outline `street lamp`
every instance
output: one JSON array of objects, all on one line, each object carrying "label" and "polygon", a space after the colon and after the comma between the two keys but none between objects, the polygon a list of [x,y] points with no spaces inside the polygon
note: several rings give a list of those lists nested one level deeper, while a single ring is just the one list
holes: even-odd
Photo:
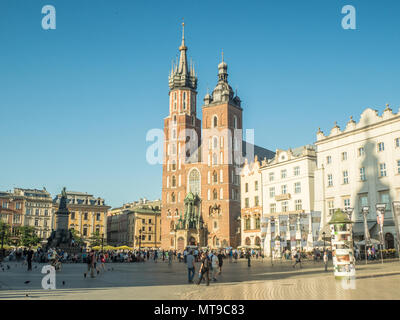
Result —
[{"label": "street lamp", "polygon": [[384,216],[386,209],[386,204],[384,203],[378,203],[376,205],[377,221],[380,226],[380,245],[381,259],[382,264],[383,262],[383,230]]},{"label": "street lamp", "polygon": [[142,229],[140,229],[139,232],[139,252],[141,250],[141,246],[142,234]]},{"label": "street lamp", "polygon": [[324,247],[323,251],[325,254],[325,238],[326,232],[324,232],[326,231],[322,232],[324,244],[323,249]]},{"label": "street lamp", "polygon": [[365,258],[366,264],[368,263],[367,254],[367,246],[370,240],[370,238],[368,226],[367,221],[367,217],[369,213],[369,206],[364,206],[363,205],[361,214],[363,215],[364,223],[364,238],[365,246],[364,244],[365,250]]},{"label": "street lamp", "polygon": [[[352,214],[354,210],[354,208],[349,207],[345,207],[344,211],[346,212],[349,218],[350,221],[352,218]],[[353,250],[354,248],[354,237],[352,223],[351,226],[351,232],[353,241],[352,245],[353,243]]]},{"label": "street lamp", "polygon": [[103,255],[104,238],[104,233],[102,233],[101,244],[101,251]]}]

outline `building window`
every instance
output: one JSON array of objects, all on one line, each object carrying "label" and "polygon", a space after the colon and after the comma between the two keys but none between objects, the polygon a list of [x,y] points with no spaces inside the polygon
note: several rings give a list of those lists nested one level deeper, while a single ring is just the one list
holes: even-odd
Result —
[{"label": "building window", "polygon": [[172,176],[172,187],[176,187],[176,177],[174,176]]},{"label": "building window", "polygon": [[13,223],[20,223],[20,217],[22,217],[18,214],[14,214],[13,217]]},{"label": "building window", "polygon": [[218,149],[218,138],[217,137],[213,137],[213,148],[214,150]]},{"label": "building window", "polygon": [[8,208],[8,202],[3,202],[2,204],[2,208]]},{"label": "building window", "polygon": [[245,183],[245,191],[247,194],[248,190],[248,183]]},{"label": "building window", "polygon": [[342,155],[342,161],[348,160],[347,159],[347,152],[343,152]]},{"label": "building window", "polygon": [[237,129],[238,127],[237,115],[236,117],[235,114],[233,118],[234,120],[234,129]]},{"label": "building window", "polygon": [[365,168],[363,167],[361,168],[360,169],[360,180],[362,181],[366,181]]},{"label": "building window", "polygon": [[287,212],[288,210],[288,201],[283,201],[282,204],[282,212]]},{"label": "building window", "polygon": [[287,176],[287,170],[285,169],[286,170],[281,170],[281,179],[285,179]]},{"label": "building window", "polygon": [[381,203],[385,203],[386,205],[386,211],[391,211],[390,196],[388,191],[381,191],[383,192],[379,192],[380,200]]},{"label": "building window", "polygon": [[400,174],[400,160],[397,160],[397,173]]},{"label": "building window", "polygon": [[38,216],[40,213],[40,209],[36,209],[35,211],[35,215]]},{"label": "building window", "polygon": [[251,226],[250,225],[250,218],[246,218],[245,221],[245,230],[250,230]]},{"label": "building window", "polygon": [[345,208],[350,208],[350,198],[345,198],[344,201],[344,208],[347,209]]},{"label": "building window", "polygon": [[269,174],[269,181],[274,181],[274,173],[272,172],[270,173]]},{"label": "building window", "polygon": [[300,182],[296,182],[294,185],[295,193],[301,193],[301,184]]},{"label": "building window", "polygon": [[258,191],[258,181],[255,181],[255,191]]},{"label": "building window", "polygon": [[148,235],[148,240],[151,241],[151,235]]},{"label": "building window", "polygon": [[348,176],[348,171],[346,170],[347,171],[343,171],[343,184],[347,184],[349,183]]},{"label": "building window", "polygon": [[17,202],[16,205],[16,210],[20,210],[21,208],[22,207],[20,202]]},{"label": "building window", "polygon": [[218,198],[217,190],[215,188],[213,191],[213,200],[217,200]]},{"label": "building window", "polygon": [[87,236],[87,229],[85,226],[83,229],[83,236]]},{"label": "building window", "polygon": [[334,212],[334,201],[332,200],[328,200],[328,213],[330,217]]},{"label": "building window", "polygon": [[213,156],[213,165],[218,165],[218,158],[216,153],[214,153]]},{"label": "building window", "polygon": [[360,147],[358,150],[358,156],[364,156],[365,155],[365,151],[364,147]]},{"label": "building window", "polygon": [[245,208],[249,208],[249,198],[245,198]]},{"label": "building window", "polygon": [[329,187],[333,186],[333,181],[332,174],[328,174],[327,178],[328,176],[328,187]]},{"label": "building window", "polygon": [[255,203],[255,206],[259,206],[259,197],[257,196],[256,195],[254,199]]},{"label": "building window", "polygon": [[302,200],[300,199],[296,200],[295,201],[295,209],[296,211],[301,210],[302,210]]},{"label": "building window", "polygon": [[273,214],[271,213],[276,213],[276,204],[274,203],[272,204],[270,204],[270,213]]},{"label": "building window", "polygon": [[286,194],[287,192],[287,186],[286,185],[282,185],[281,188],[281,194]]},{"label": "building window", "polygon": [[176,200],[175,193],[172,193],[171,198],[171,202],[174,203],[175,203]]},{"label": "building window", "polygon": [[298,166],[294,168],[294,174],[295,176],[299,176],[300,174],[300,167]]},{"label": "building window", "polygon": [[398,148],[400,147],[400,138],[396,138],[395,141],[395,147]]},{"label": "building window", "polygon": [[96,216],[96,221],[100,221],[101,218],[100,213],[97,213]]},{"label": "building window", "polygon": [[74,220],[75,218],[75,212],[71,212],[70,218],[72,219],[70,220]]},{"label": "building window", "polygon": [[368,206],[368,195],[366,194],[362,194],[364,195],[360,195],[359,198],[360,212],[362,208],[362,207],[367,206]]},{"label": "building window", "polygon": [[84,214],[84,220],[88,220],[88,214],[86,211]]},{"label": "building window", "polygon": [[326,158],[326,162],[327,164],[331,164],[332,163],[332,159],[331,156],[327,156]]},{"label": "building window", "polygon": [[36,218],[34,224],[37,228],[39,225],[39,220],[37,219]]},{"label": "building window", "polygon": [[214,116],[213,119],[213,126],[215,129],[218,125],[218,120],[217,116]]},{"label": "building window", "polygon": [[260,229],[260,217],[256,217],[255,220],[255,227],[256,229]]},{"label": "building window", "polygon": [[379,143],[378,144],[378,152],[380,152],[384,151],[384,144],[385,143],[381,142]]},{"label": "building window", "polygon": [[31,209],[30,208],[26,208],[26,215],[30,215],[31,213]]},{"label": "building window", "polygon": [[275,197],[275,188],[274,187],[270,187],[269,189],[269,193],[270,197],[271,198]]},{"label": "building window", "polygon": [[379,164],[380,173],[380,177],[385,177],[387,175],[386,172],[386,164],[384,163],[380,163],[382,164]]},{"label": "building window", "polygon": [[47,216],[48,216],[48,209],[45,209],[44,211],[44,215]]},{"label": "building window", "polygon": [[214,183],[218,183],[218,178],[217,173],[215,170],[213,173],[213,181]]}]

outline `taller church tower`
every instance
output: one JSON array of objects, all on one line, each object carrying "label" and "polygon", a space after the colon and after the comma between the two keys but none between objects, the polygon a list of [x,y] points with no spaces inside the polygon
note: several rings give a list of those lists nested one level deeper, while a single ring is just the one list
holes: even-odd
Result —
[{"label": "taller church tower", "polygon": [[201,123],[196,114],[197,79],[193,65],[189,65],[187,59],[187,48],[185,44],[184,27],[182,23],[182,42],[179,48],[180,54],[179,62],[173,65],[169,77],[169,114],[164,120],[164,147],[163,166],[161,227],[162,233],[161,237],[162,247],[178,249],[176,243],[177,242],[175,229],[179,219],[185,214],[185,207],[184,200],[188,192],[187,177],[190,163],[198,163],[200,159],[199,149],[201,138]]}]

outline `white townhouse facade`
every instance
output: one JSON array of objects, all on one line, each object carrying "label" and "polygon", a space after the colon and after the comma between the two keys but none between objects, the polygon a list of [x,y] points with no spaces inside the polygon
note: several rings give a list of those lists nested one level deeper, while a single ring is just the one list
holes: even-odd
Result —
[{"label": "white townhouse facade", "polygon": [[322,219],[321,228],[326,230],[326,225],[335,209],[353,208],[352,220],[354,221],[353,229],[355,240],[361,240],[364,236],[364,224],[361,212],[363,206],[369,206],[368,227],[372,238],[379,240],[379,228],[377,224],[375,204],[380,203],[386,203],[386,210],[384,222],[384,230],[385,248],[394,248],[396,239],[395,228],[392,212],[392,200],[400,200],[400,113],[394,114],[387,104],[385,109],[380,116],[376,110],[368,108],[364,110],[358,123],[351,118],[342,131],[336,123],[328,136],[319,129],[317,133],[317,159],[318,167],[316,172],[315,199],[316,209],[322,212]]},{"label": "white townhouse facade", "polygon": [[247,159],[245,159],[245,163],[241,171],[241,177],[240,182],[241,186],[240,190],[241,198],[241,247],[250,248],[262,249],[260,224],[261,218],[263,212],[262,207],[262,188],[260,167],[260,163],[255,155],[254,162],[248,163]]},{"label": "white townhouse facade", "polygon": [[[274,159],[267,161],[263,161],[260,168],[262,183],[262,194],[263,216],[268,218],[268,229],[264,244],[264,251],[266,255],[270,254],[273,247],[275,256],[280,256],[280,252],[286,249],[293,250],[294,248],[311,250],[318,237],[318,233],[320,226],[320,213],[314,211],[314,173],[317,167],[315,146],[309,145],[297,148],[286,150],[277,150]],[[280,250],[277,249],[279,244]]]}]

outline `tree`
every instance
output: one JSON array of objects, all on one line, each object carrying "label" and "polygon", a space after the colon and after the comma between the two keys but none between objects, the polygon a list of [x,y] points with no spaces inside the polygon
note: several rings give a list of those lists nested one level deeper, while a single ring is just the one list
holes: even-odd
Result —
[{"label": "tree", "polygon": [[10,238],[11,236],[11,230],[10,225],[7,224],[3,222],[0,222],[0,244],[1,246],[1,241],[3,241],[3,244],[10,244],[11,240]]},{"label": "tree", "polygon": [[102,243],[102,238],[99,233],[100,232],[94,232],[96,233],[92,233],[92,235],[89,239],[90,245],[91,247],[96,246],[100,246]]},{"label": "tree", "polygon": [[70,229],[74,242],[79,246],[83,245],[84,243],[84,241],[82,237],[80,236],[78,231],[74,229]]},{"label": "tree", "polygon": [[26,246],[24,247],[34,246],[38,244],[41,240],[37,235],[35,231],[35,228],[31,226],[22,226],[18,228],[19,238],[19,242],[18,240],[19,245]]}]

